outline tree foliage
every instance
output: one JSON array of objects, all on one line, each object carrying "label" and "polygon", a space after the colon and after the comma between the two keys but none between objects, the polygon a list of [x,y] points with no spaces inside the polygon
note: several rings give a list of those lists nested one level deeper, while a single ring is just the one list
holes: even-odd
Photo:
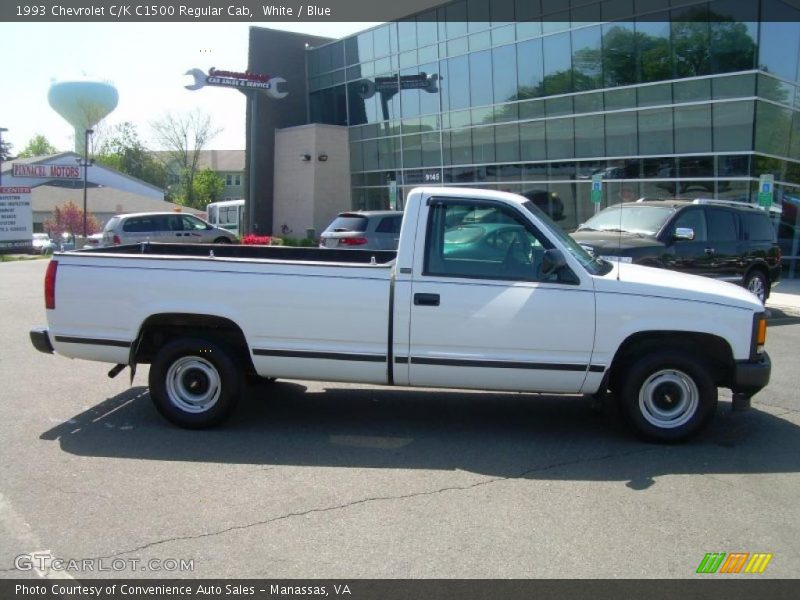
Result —
[{"label": "tree foliage", "polygon": [[196,191],[194,181],[198,171],[198,164],[200,152],[222,129],[212,127],[210,116],[200,111],[195,111],[184,115],[176,115],[172,113],[167,113],[160,119],[150,124],[160,145],[166,150],[168,159],[167,163],[168,169],[173,171],[179,180],[178,189],[182,192],[171,200],[194,207],[198,204],[195,195]]},{"label": "tree foliage", "polygon": [[216,172],[209,168],[206,168],[199,171],[195,177],[193,182],[194,190],[193,198],[195,203],[190,206],[197,209],[205,209],[209,203],[219,200],[224,190],[225,182]]},{"label": "tree foliage", "polygon": [[37,134],[30,140],[23,150],[19,153],[18,158],[24,158],[50,155],[55,154],[59,151],[49,142],[45,136],[41,134]]},{"label": "tree foliage", "polygon": [[166,167],[154,157],[150,150],[146,148],[140,139],[136,126],[130,122],[124,122],[113,127],[110,132],[104,135],[96,156],[97,162],[162,188],[166,187],[167,179]]},{"label": "tree foliage", "polygon": [[[64,232],[74,235],[81,235],[83,232],[83,212],[73,201],[67,201],[64,205],[56,207],[51,219],[46,220],[43,224],[45,231],[49,232],[52,237],[60,236]],[[86,234],[90,235],[100,230],[100,225],[94,215],[87,213],[86,225],[87,229]]]}]

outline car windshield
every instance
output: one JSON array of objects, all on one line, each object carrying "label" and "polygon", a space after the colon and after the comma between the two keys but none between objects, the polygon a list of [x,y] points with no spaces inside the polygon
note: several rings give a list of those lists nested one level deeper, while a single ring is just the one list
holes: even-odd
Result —
[{"label": "car windshield", "polygon": [[523,205],[528,211],[535,215],[542,224],[550,235],[558,240],[575,259],[590,273],[594,275],[603,275],[609,272],[612,267],[609,263],[593,257],[580,245],[568,235],[553,221],[541,210],[530,201],[526,201]]},{"label": "car windshield", "polygon": [[611,207],[604,209],[592,217],[579,227],[578,231],[586,230],[624,232],[646,235],[655,235],[674,211],[674,209],[667,207],[647,206],[635,203]]}]

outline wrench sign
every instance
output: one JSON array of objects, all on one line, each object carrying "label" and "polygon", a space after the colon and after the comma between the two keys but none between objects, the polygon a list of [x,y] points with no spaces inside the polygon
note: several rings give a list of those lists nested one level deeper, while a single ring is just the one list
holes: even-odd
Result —
[{"label": "wrench sign", "polygon": [[197,90],[206,86],[229,87],[240,89],[246,89],[261,90],[265,92],[274,99],[280,99],[287,96],[288,92],[280,91],[279,84],[287,82],[281,77],[273,77],[265,81],[243,77],[222,76],[214,74],[208,75],[199,69],[195,68],[187,71],[184,75],[191,75],[194,79],[194,83],[183,87],[189,90]]}]

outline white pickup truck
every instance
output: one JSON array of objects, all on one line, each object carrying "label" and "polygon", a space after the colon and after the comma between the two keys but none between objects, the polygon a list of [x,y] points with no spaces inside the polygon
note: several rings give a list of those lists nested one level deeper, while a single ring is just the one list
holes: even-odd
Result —
[{"label": "white pickup truck", "polygon": [[45,296],[49,328],[31,330],[33,346],[46,353],[117,364],[108,375],[149,362],[150,394],[158,410],[176,425],[193,428],[216,425],[231,414],[248,376],[354,382],[385,385],[599,395],[610,391],[635,429],[649,439],[678,440],[699,431],[717,411],[717,387],[732,389],[734,408],[747,408],[753,395],[767,385],[772,365],[765,350],[766,313],[755,296],[735,285],[658,269],[593,259],[523,196],[485,190],[440,187],[415,189],[408,195],[397,252],[241,246],[142,244],[55,254],[46,273]]}]

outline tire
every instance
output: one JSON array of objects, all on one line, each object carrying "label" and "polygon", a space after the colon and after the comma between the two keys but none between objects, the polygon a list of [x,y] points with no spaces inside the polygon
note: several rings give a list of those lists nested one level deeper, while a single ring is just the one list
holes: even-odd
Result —
[{"label": "tire", "polygon": [[672,442],[685,439],[697,433],[707,426],[717,409],[717,388],[702,361],[684,350],[674,349],[651,351],[628,365],[626,372],[621,373],[619,396],[622,412],[638,434],[651,441]]},{"label": "tire", "polygon": [[768,295],[768,283],[767,278],[760,269],[754,269],[748,273],[742,285],[749,291],[758,297],[762,304],[764,304]]},{"label": "tire", "polygon": [[225,237],[220,237],[216,239],[215,239],[213,243],[218,244],[230,244],[232,243],[230,239]]},{"label": "tire", "polygon": [[242,385],[242,373],[227,351],[223,347],[203,339],[183,338],[169,343],[159,350],[151,366],[149,376],[150,395],[159,413],[175,425],[191,429],[208,428],[220,424],[230,416],[236,406]]}]

